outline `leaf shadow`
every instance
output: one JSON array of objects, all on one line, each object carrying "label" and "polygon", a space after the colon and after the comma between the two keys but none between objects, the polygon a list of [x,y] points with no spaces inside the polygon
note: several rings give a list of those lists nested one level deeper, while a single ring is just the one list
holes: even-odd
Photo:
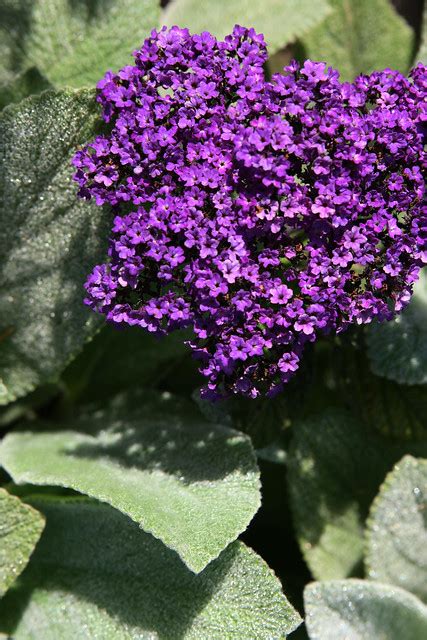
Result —
[{"label": "leaf shadow", "polygon": [[[14,588],[2,600],[0,607],[1,627],[13,636],[23,615],[26,625],[35,625],[34,634],[49,630],[48,616],[38,615],[37,608],[45,598],[50,615],[54,615],[56,633],[62,624],[68,626],[75,606],[82,617],[87,616],[89,633],[95,633],[93,620],[98,617],[88,610],[93,605],[124,627],[128,637],[142,637],[138,633],[151,632],[162,640],[180,640],[192,626],[195,619],[220,589],[236,561],[239,551],[238,544],[232,544],[200,574],[196,575],[186,568],[175,553],[153,537],[141,531],[135,523],[111,508],[86,501],[74,500],[76,508],[64,516],[64,508],[56,512],[54,506],[47,509],[47,527],[29,565]],[[99,637],[111,637],[111,628],[98,629]],[[30,602],[31,609],[25,621],[26,610]],[[48,600],[56,597],[56,607]],[[37,631],[37,623],[41,620],[41,626]]]},{"label": "leaf shadow", "polygon": [[[242,434],[221,425],[214,425],[205,421],[192,406],[188,403],[164,395],[147,393],[143,394],[125,394],[116,400],[116,405],[106,411],[101,410],[81,419],[73,428],[95,438],[67,448],[62,451],[66,456],[102,462],[108,461],[124,469],[132,469],[143,472],[159,471],[179,479],[182,484],[189,485],[193,483],[226,480],[229,476],[237,474],[244,476],[254,471],[255,460],[248,438]],[[135,402],[141,406],[132,407]]]},{"label": "leaf shadow", "polygon": [[[322,545],[322,538],[327,527],[333,526],[345,530],[350,524],[353,536],[359,532],[362,541],[364,527],[370,506],[387,473],[411,445],[407,443],[391,441],[381,437],[344,410],[329,410],[327,418],[315,417],[312,421],[299,425],[300,432],[293,442],[289,459],[289,472],[288,483],[297,531],[307,550]],[[348,561],[348,577],[358,577],[364,574],[361,556],[351,565]],[[343,551],[337,547],[337,560]]]}]

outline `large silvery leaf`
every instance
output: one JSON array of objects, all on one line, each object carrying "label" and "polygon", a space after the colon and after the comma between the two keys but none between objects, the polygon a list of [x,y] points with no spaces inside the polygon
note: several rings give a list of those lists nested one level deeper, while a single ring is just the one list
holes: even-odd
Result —
[{"label": "large silvery leaf", "polygon": [[407,456],[398,463],[387,477],[379,493],[372,506],[368,522],[366,563],[368,575],[371,579],[394,584],[412,592],[426,602],[427,598],[427,461]]},{"label": "large silvery leaf", "polygon": [[425,4],[423,15],[423,21],[421,39],[421,45],[417,55],[416,61],[427,65],[427,7]]},{"label": "large silvery leaf", "polygon": [[305,589],[304,596],[307,629],[311,640],[380,640],[420,640],[427,637],[427,607],[413,595],[397,587],[360,580],[339,580],[309,584]]},{"label": "large silvery leaf", "polygon": [[231,32],[236,23],[249,27],[254,27],[257,32],[264,34],[270,54],[285,46],[319,23],[326,16],[330,13],[330,8],[327,0],[316,0],[316,8],[314,12],[312,0],[172,0],[161,17],[162,24],[170,26],[177,25],[188,28],[194,33],[209,31],[217,37],[222,38]]},{"label": "large silvery leaf", "polygon": [[53,85],[74,87],[93,86],[108,69],[116,70],[132,61],[131,53],[140,46],[153,27],[157,25],[160,10],[158,0],[81,0],[77,1],[63,0],[0,0],[0,12],[5,11],[7,19],[0,34],[5,39],[0,51],[4,48],[4,62],[6,79],[8,68],[16,71],[29,66],[37,66]]},{"label": "large silvery leaf", "polygon": [[297,536],[304,557],[314,577],[321,580],[361,575],[364,545],[364,526],[370,505],[387,473],[409,447],[416,451],[425,451],[427,445],[423,442],[407,444],[390,441],[375,433],[347,412],[338,410],[328,410],[322,413],[296,423],[294,436],[288,456],[288,479],[291,504]]},{"label": "large silvery leaf", "polygon": [[259,474],[249,438],[234,430],[207,422],[193,407],[163,396],[153,396],[133,408],[127,399],[119,399],[109,410],[92,413],[66,424],[57,425],[61,430],[48,432],[41,423],[35,424],[33,431],[9,433],[0,445],[0,462],[16,482],[46,485],[58,485],[74,489],[108,503],[126,514],[177,552],[192,570],[199,572],[246,528],[260,504]]},{"label": "large silvery leaf", "polygon": [[408,307],[392,321],[385,323],[369,326],[367,334],[368,353],[372,370],[375,374],[403,384],[414,385],[427,383],[427,272],[425,269],[421,274],[420,279],[414,288],[414,295]]},{"label": "large silvery leaf", "polygon": [[47,527],[30,565],[20,581],[20,588],[7,596],[0,607],[0,630],[9,632],[15,640],[38,638],[45,640],[82,640],[175,639],[189,640],[233,638],[237,640],[281,638],[298,626],[301,619],[282,594],[279,581],[260,558],[240,542],[233,543],[201,575],[195,576],[161,543],[138,529],[137,525],[109,507],[77,499],[59,502],[39,499],[33,503],[47,515]]},{"label": "large silvery leaf", "polygon": [[71,3],[67,0],[35,0],[31,33],[27,45],[27,55],[29,62],[38,66],[51,82],[58,85],[79,87],[93,85],[102,77],[107,69],[117,70],[132,61],[131,53],[139,47],[158,22],[159,4],[156,0],[85,0]]},{"label": "large silvery leaf", "polygon": [[88,272],[105,254],[110,215],[104,209],[78,199],[72,176],[71,158],[77,147],[93,135],[93,127],[98,118],[92,92],[49,91],[8,107],[0,115],[0,240],[1,252],[0,275],[0,404],[4,404],[21,396],[58,374],[99,325],[99,320],[85,308],[82,302],[84,296],[83,283]]},{"label": "large silvery leaf", "polygon": [[32,507],[24,503],[18,498],[10,494],[0,487],[0,598],[24,569],[44,528],[44,517]]},{"label": "large silvery leaf", "polygon": [[410,65],[415,41],[415,33],[397,13],[389,0],[329,0],[334,10],[319,26],[314,28],[302,41],[305,56],[312,59],[325,61],[339,70],[342,79],[351,80],[359,73],[367,73],[388,67],[406,72]]}]

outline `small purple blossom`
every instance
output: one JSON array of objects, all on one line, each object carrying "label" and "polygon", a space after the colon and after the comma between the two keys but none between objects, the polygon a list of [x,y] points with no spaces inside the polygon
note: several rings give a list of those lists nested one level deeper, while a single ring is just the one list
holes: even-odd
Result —
[{"label": "small purple blossom", "polygon": [[340,83],[338,73],[321,62],[306,61],[301,67],[295,61],[267,82],[263,69],[267,54],[263,38],[252,30],[238,27],[221,42],[208,33],[191,36],[188,30],[175,27],[154,32],[134,54],[135,62],[116,74],[108,72],[98,85],[98,99],[111,132],[97,138],[74,156],[80,197],[93,198],[98,205],[109,204],[115,212],[107,264],[96,266],[86,282],[86,303],[113,323],[135,325],[160,336],[190,326],[195,334],[189,344],[207,381],[204,393],[209,397],[238,393],[251,397],[276,394],[297,370],[305,345],[324,332],[341,331],[350,325],[390,319],[408,303],[420,267],[427,262],[427,210],[424,197],[427,69],[421,64],[406,78],[391,69],[359,77],[352,83]]}]

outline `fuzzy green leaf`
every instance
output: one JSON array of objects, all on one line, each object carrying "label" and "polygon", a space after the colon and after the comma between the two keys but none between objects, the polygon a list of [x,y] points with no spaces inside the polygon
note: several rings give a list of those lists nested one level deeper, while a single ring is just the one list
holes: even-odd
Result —
[{"label": "fuzzy green leaf", "polygon": [[410,591],[427,603],[427,460],[416,459],[410,456],[405,456],[388,475],[379,493],[372,506],[368,522],[366,563],[368,575],[371,579],[396,585]]},{"label": "fuzzy green leaf", "polygon": [[415,40],[415,33],[393,7],[389,0],[329,0],[334,10],[319,26],[315,28],[302,39],[305,57],[325,61],[339,70],[342,79],[351,80],[359,73],[367,73],[388,67],[406,72],[410,66]]},{"label": "fuzzy green leaf", "polygon": [[47,527],[29,568],[24,574],[19,589],[7,596],[0,607],[0,628],[12,634],[15,640],[29,640],[34,637],[46,640],[93,640],[118,640],[137,639],[190,640],[231,638],[245,640],[254,637],[258,640],[283,637],[298,626],[301,619],[282,594],[279,581],[260,558],[240,542],[233,543],[198,577],[188,571],[175,555],[157,540],[139,530],[137,525],[109,507],[81,499],[55,500],[34,499],[33,504],[47,515]]},{"label": "fuzzy green leaf", "polygon": [[415,452],[427,450],[427,444],[423,442],[409,444],[390,441],[376,433],[344,411],[328,410],[323,413],[295,424],[295,431],[288,457],[289,489],[297,536],[305,559],[315,578],[324,580],[361,575],[364,545],[364,526],[370,505],[387,473],[410,447]]},{"label": "fuzzy green leaf", "polygon": [[172,0],[162,15],[161,22],[169,26],[176,25],[189,28],[193,33],[208,31],[214,34],[217,38],[222,38],[231,32],[236,23],[249,27],[254,27],[257,32],[264,34],[269,50],[271,54],[282,48],[322,21],[331,12],[327,0],[317,0],[315,12],[311,0],[214,0]]},{"label": "fuzzy green leaf", "polygon": [[397,382],[401,384],[414,385],[427,383],[427,270],[423,270],[414,290],[414,295],[407,309],[390,322],[372,325],[368,328],[367,335],[368,354],[372,370],[375,374]]},{"label": "fuzzy green leaf", "polygon": [[413,595],[399,588],[383,584],[353,579],[349,580],[323,582],[310,584],[305,588],[304,596],[306,619],[310,640],[375,640],[420,640],[427,637],[427,607]]},{"label": "fuzzy green leaf", "polygon": [[5,593],[18,576],[24,569],[39,539],[44,527],[44,517],[32,507],[24,503],[18,498],[10,494],[0,487],[0,598]]},{"label": "fuzzy green leaf", "polygon": [[79,87],[94,85],[108,69],[117,70],[132,61],[131,53],[140,46],[151,30],[157,25],[159,14],[159,4],[157,0],[88,0],[77,2],[70,2],[66,0],[36,0],[33,12],[32,30],[27,46],[27,56],[30,63],[38,66],[54,85]]},{"label": "fuzzy green leaf", "polygon": [[425,2],[424,4],[423,19],[421,39],[421,45],[417,55],[416,61],[427,65],[427,6]]},{"label": "fuzzy green leaf", "polygon": [[0,243],[2,254],[0,269],[0,404],[5,404],[25,394],[44,382],[55,378],[98,327],[100,320],[83,305],[85,276],[97,262],[103,260],[111,216],[104,209],[78,199],[76,186],[72,179],[71,158],[77,147],[91,137],[98,115],[92,91],[78,91],[49,91],[5,108],[0,115]]},{"label": "fuzzy green leaf", "polygon": [[4,25],[4,43],[0,49],[4,51],[4,75],[7,79],[8,69],[13,68],[15,72],[30,66],[37,66],[53,85],[72,87],[94,86],[108,69],[117,70],[132,61],[131,53],[139,47],[158,22],[160,9],[158,0],[81,0],[74,2],[67,0],[0,0],[0,11],[6,11],[7,21]]},{"label": "fuzzy green leaf", "polygon": [[119,398],[109,410],[99,411],[58,426],[59,431],[47,431],[43,424],[37,423],[32,431],[9,433],[0,445],[0,462],[17,483],[57,485],[74,489],[108,503],[128,515],[143,528],[177,551],[186,564],[196,572],[200,571],[246,528],[260,504],[259,474],[249,437],[223,426],[207,423],[193,407],[167,397],[144,394],[144,401],[131,402],[128,398]]}]

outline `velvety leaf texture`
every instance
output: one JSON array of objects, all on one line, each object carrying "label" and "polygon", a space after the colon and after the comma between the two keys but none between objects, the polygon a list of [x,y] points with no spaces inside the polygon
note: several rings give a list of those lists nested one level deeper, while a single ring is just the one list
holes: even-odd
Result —
[{"label": "velvety leaf texture", "polygon": [[422,32],[421,41],[421,45],[417,55],[417,61],[424,63],[422,64],[427,64],[427,5],[424,6],[423,19]]},{"label": "velvety leaf texture", "polygon": [[39,539],[44,527],[44,517],[32,507],[24,503],[18,498],[10,494],[0,487],[0,598],[7,590],[24,569]]},{"label": "velvety leaf texture", "polygon": [[376,374],[403,384],[414,385],[427,383],[427,272],[425,269],[414,289],[414,295],[408,307],[392,321],[385,323],[369,326],[367,334],[368,353],[372,370]]},{"label": "velvety leaf texture", "polygon": [[246,528],[260,504],[259,475],[254,454],[248,437],[234,430],[206,422],[197,411],[171,399],[156,396],[132,410],[129,400],[118,401],[109,411],[99,411],[67,424],[58,425],[61,430],[48,432],[42,423],[35,424],[32,431],[8,433],[0,446],[0,462],[16,482],[69,487],[108,503],[128,515],[142,527],[176,551],[192,570],[199,572]]},{"label": "velvety leaf texture", "polygon": [[188,571],[175,555],[157,540],[139,530],[136,524],[108,506],[90,503],[83,499],[71,499],[61,502],[38,499],[33,503],[47,515],[47,527],[29,568],[24,574],[19,589],[10,594],[0,606],[0,630],[12,633],[15,640],[38,638],[45,640],[72,640],[78,639],[119,640],[133,638],[172,640],[181,639],[266,639],[283,637],[298,626],[300,619],[281,592],[280,582],[259,557],[240,542],[233,543],[198,577]]},{"label": "velvety leaf texture", "polygon": [[329,0],[334,10],[322,23],[307,34],[302,40],[305,56],[315,60],[322,60],[339,69],[342,80],[352,80],[358,73],[367,73],[388,67],[405,72],[410,66],[415,37],[414,32],[395,10],[389,0]]},{"label": "velvety leaf texture", "polygon": [[159,3],[155,0],[88,0],[76,2],[69,2],[65,0],[36,0],[34,4],[31,32],[27,44],[27,57],[29,62],[38,66],[51,82],[57,85],[78,87],[94,85],[104,74],[107,69],[117,70],[132,61],[131,53],[140,46],[151,30],[157,25],[159,13]]},{"label": "velvety leaf texture", "polygon": [[168,5],[161,18],[161,23],[170,26],[176,25],[189,28],[194,33],[209,31],[218,38],[222,38],[231,32],[235,24],[241,24],[248,27],[254,27],[257,32],[264,34],[270,54],[282,48],[316,25],[330,13],[329,3],[325,0],[316,0],[316,8],[314,12],[312,0],[266,0],[262,2],[250,0],[217,0],[213,2],[209,0],[173,0]]},{"label": "velvety leaf texture", "polygon": [[[394,442],[381,437],[355,419],[347,411],[329,410],[318,415],[296,423],[294,436],[288,456],[288,476],[290,498],[297,536],[305,559],[315,578],[324,580],[361,575],[364,545],[364,525],[370,505],[387,473],[408,448],[408,444]],[[424,442],[411,444],[414,449],[424,451],[426,447]]]},{"label": "velvety leaf texture", "polygon": [[0,70],[0,81],[12,80],[14,73],[35,65],[55,86],[77,87],[93,86],[108,69],[117,70],[132,61],[131,53],[140,46],[151,30],[157,25],[160,9],[158,0],[104,0],[0,0],[0,13],[2,17],[0,48],[2,59]]},{"label": "velvety leaf texture", "polygon": [[77,146],[92,136],[97,114],[92,91],[49,91],[6,108],[0,115],[0,242],[3,252],[0,268],[0,404],[5,404],[23,395],[58,374],[99,325],[99,320],[83,306],[83,284],[87,273],[96,261],[104,256],[110,216],[103,208],[78,200],[72,177],[71,158]]},{"label": "velvety leaf texture", "polygon": [[427,637],[427,607],[413,595],[397,587],[360,580],[345,580],[309,584],[304,593],[306,620],[310,640],[380,640],[420,640]]},{"label": "velvety leaf texture", "polygon": [[427,460],[405,456],[388,475],[379,493],[372,506],[368,522],[366,563],[368,576],[377,581],[391,583],[410,591],[426,602],[427,598]]}]

